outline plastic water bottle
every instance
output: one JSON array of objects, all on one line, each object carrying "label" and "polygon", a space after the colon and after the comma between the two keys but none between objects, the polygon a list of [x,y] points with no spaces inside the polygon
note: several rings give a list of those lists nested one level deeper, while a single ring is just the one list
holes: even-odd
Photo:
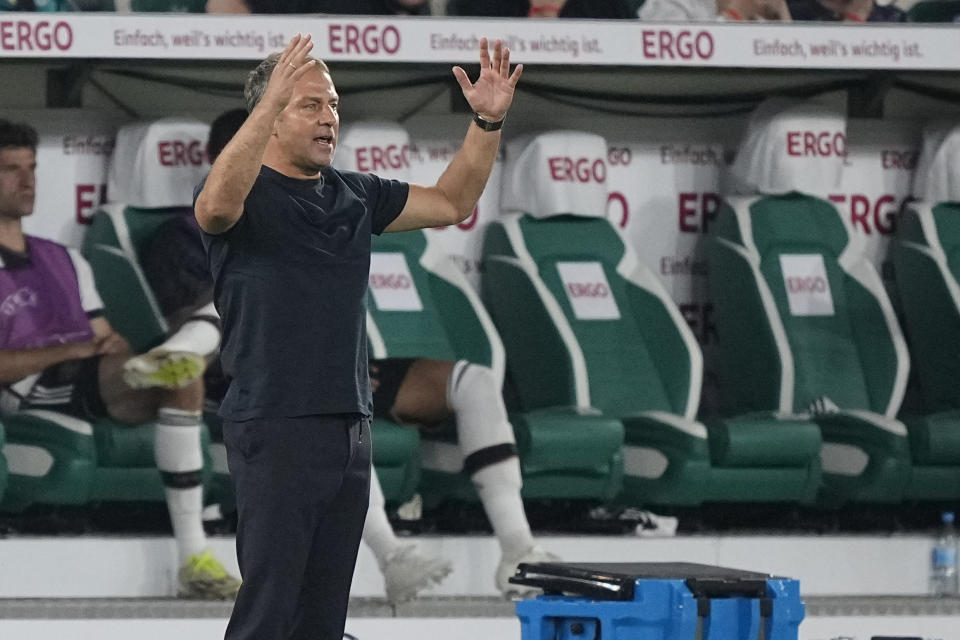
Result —
[{"label": "plastic water bottle", "polygon": [[932,595],[943,596],[957,596],[960,591],[960,584],[958,584],[957,535],[954,525],[954,512],[943,512],[942,517],[942,528],[933,546],[931,555],[930,590]]}]

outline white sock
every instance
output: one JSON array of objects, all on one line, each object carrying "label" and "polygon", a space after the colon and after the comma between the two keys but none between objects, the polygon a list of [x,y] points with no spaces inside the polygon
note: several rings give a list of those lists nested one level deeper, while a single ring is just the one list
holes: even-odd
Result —
[{"label": "white sock", "polygon": [[158,412],[154,448],[156,463],[164,482],[166,498],[181,565],[191,556],[200,553],[208,547],[202,524],[203,492],[201,473],[203,465],[200,425],[200,412],[163,407]]},{"label": "white sock", "polygon": [[219,346],[221,336],[219,328],[219,317],[212,302],[193,313],[181,327],[162,344],[158,348],[173,352],[177,351],[195,353],[202,356],[211,355]]},{"label": "white sock", "polygon": [[362,535],[362,539],[372,551],[381,569],[392,553],[400,546],[400,542],[396,536],[388,519],[385,509],[385,499],[375,470],[371,469],[370,495],[368,508]]},{"label": "white sock", "polygon": [[465,468],[472,473],[471,477],[504,555],[514,557],[528,550],[534,543],[521,498],[522,479],[513,433],[500,392],[500,382],[492,369],[459,360],[454,367],[448,382],[447,395],[448,404],[455,411],[459,447],[465,460]]},{"label": "white sock", "polygon": [[525,513],[520,493],[520,472],[518,459],[514,457],[486,467],[478,471],[471,477],[499,543],[504,556],[515,557],[523,553],[535,544]]}]

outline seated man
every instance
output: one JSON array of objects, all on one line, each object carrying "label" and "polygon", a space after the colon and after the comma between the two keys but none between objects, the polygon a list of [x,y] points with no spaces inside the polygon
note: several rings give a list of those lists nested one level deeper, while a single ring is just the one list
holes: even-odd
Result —
[{"label": "seated man", "polygon": [[[109,416],[128,425],[156,421],[155,458],[163,480],[180,559],[180,594],[186,597],[233,598],[240,583],[227,574],[209,550],[201,520],[202,498],[201,472],[202,462],[200,418],[204,390],[196,366],[186,375],[174,375],[170,389],[135,389],[125,382],[124,367],[133,354],[123,337],[114,332],[105,318],[90,267],[76,250],[22,233],[22,218],[32,213],[34,205],[37,132],[29,126],[0,120],[0,310],[0,407],[6,413],[33,407],[60,411],[85,419]],[[182,350],[184,335],[173,335],[171,352]]]}]

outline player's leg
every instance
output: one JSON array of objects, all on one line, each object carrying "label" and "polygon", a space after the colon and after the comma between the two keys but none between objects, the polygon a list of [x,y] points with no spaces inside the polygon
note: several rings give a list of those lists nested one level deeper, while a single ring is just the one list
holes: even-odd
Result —
[{"label": "player's leg", "polygon": [[204,392],[202,380],[198,379],[185,386],[172,389],[133,389],[124,382],[124,366],[130,354],[115,354],[101,358],[98,369],[99,395],[107,414],[119,421],[128,424],[155,423],[154,451],[156,463],[162,479],[178,551],[180,570],[178,574],[181,596],[202,598],[232,598],[239,587],[239,581],[227,574],[222,565],[212,554],[202,524],[203,507],[201,421]]},{"label": "player's leg", "polygon": [[386,599],[393,604],[399,604],[413,599],[422,591],[440,583],[452,570],[451,562],[444,558],[423,554],[414,543],[402,543],[395,534],[386,514],[384,496],[375,469],[371,469],[369,505],[363,530],[363,540],[373,552],[384,579]]},{"label": "player's leg", "polygon": [[505,593],[519,593],[524,589],[507,581],[520,562],[546,561],[556,558],[535,544],[525,513],[521,496],[522,479],[512,427],[509,423],[498,378],[490,368],[462,361],[455,362],[421,359],[412,363],[399,388],[391,410],[401,421],[417,424],[432,425],[455,416],[459,447],[464,459],[464,469],[473,482],[501,548],[502,556],[495,575],[496,586]]},{"label": "player's leg", "polygon": [[[401,543],[387,517],[384,496],[375,469],[371,469],[370,494],[369,506],[363,530],[363,541],[368,545],[377,561],[384,579],[386,597],[391,603],[398,604],[415,598],[419,592],[441,582],[451,571],[451,564],[447,559],[422,553],[414,543]],[[370,362],[371,383],[374,388],[374,417],[397,420],[390,412],[398,389],[414,359],[390,359],[392,360]]]},{"label": "player's leg", "polygon": [[535,543],[525,513],[521,496],[522,478],[513,431],[503,402],[500,381],[490,368],[460,360],[454,365],[446,387],[446,401],[456,415],[459,447],[464,458],[464,468],[474,484],[501,547],[501,560],[495,573],[495,584],[506,595],[526,593],[527,589],[507,582],[519,563],[551,561],[558,559]]}]

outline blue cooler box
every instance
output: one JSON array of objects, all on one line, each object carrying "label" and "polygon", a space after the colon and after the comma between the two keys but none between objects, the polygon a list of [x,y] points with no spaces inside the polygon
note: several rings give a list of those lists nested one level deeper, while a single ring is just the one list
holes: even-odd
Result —
[{"label": "blue cooler box", "polygon": [[510,582],[542,588],[545,595],[516,603],[517,614],[521,621],[522,640],[758,640],[796,640],[806,610],[800,599],[799,581],[765,574],[691,563],[522,563]]}]

